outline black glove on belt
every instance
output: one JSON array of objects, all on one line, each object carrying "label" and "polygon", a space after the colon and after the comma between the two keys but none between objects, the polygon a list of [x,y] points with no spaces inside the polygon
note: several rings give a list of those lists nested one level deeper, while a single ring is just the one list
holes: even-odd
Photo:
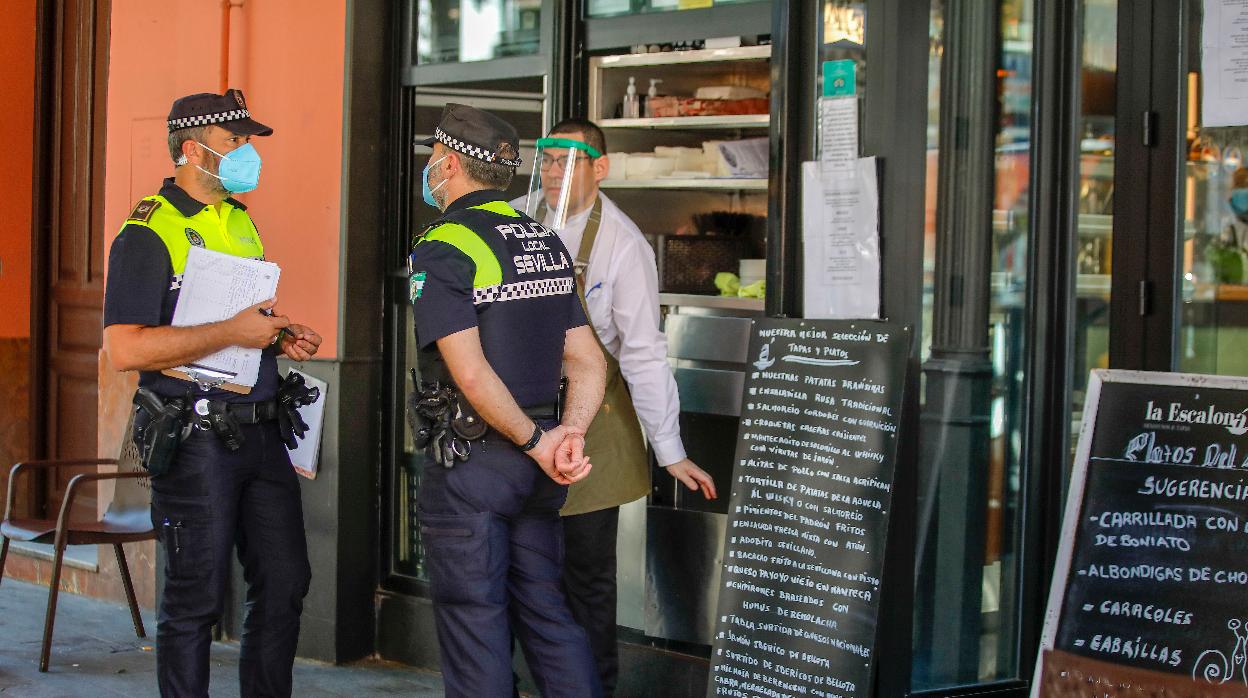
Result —
[{"label": "black glove on belt", "polygon": [[286,377],[277,392],[277,415],[281,437],[288,449],[295,449],[298,445],[298,441],[304,437],[309,427],[298,412],[298,408],[314,403],[320,398],[319,388],[307,386],[302,375],[291,371]]}]

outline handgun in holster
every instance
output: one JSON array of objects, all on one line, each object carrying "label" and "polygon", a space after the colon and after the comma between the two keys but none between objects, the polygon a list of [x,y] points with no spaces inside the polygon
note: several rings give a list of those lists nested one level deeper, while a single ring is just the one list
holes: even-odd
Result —
[{"label": "handgun in holster", "polygon": [[142,427],[139,441],[141,446],[141,462],[152,477],[158,477],[168,472],[179,445],[186,435],[187,420],[185,403],[180,399],[172,399],[167,402],[155,393],[145,388],[139,388],[134,397],[134,403],[149,416],[149,421]]}]

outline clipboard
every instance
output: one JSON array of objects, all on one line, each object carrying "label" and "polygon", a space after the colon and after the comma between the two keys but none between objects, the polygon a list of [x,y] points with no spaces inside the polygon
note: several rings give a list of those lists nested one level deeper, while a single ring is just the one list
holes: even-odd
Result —
[{"label": "clipboard", "polygon": [[[175,326],[193,326],[222,321],[263,300],[275,296],[281,269],[275,264],[259,259],[246,258],[200,247],[191,247],[188,253],[179,296],[171,324]],[[194,383],[204,390],[220,389],[243,395],[250,393],[258,378],[259,367],[262,362],[262,349],[231,346],[199,358],[194,362],[165,369],[161,373],[169,377]]]},{"label": "clipboard", "polygon": [[252,387],[229,382],[236,374],[220,371],[213,368],[190,363],[187,372],[171,368],[162,370],[160,374],[181,380],[195,383],[203,390],[219,389],[242,395],[251,393]]}]

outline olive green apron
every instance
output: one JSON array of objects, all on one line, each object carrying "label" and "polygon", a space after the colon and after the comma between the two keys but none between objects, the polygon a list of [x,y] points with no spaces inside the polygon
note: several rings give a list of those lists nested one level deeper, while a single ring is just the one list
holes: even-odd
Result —
[{"label": "olive green apron", "polygon": [[[647,495],[650,489],[650,472],[648,455],[637,416],[618,362],[607,349],[594,330],[594,336],[602,350],[607,364],[607,379],[603,402],[587,433],[585,451],[593,467],[588,477],[570,486],[566,503],[559,513],[564,516],[587,513],[622,505]],[[599,197],[588,217],[575,262],[578,297],[588,319],[589,313],[585,295],[585,281],[588,263],[601,223],[601,201]]]}]

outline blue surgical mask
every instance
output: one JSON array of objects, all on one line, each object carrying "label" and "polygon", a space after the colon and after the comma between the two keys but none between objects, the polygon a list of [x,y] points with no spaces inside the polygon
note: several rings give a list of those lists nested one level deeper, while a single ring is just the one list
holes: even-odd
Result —
[{"label": "blue surgical mask", "polygon": [[1248,218],[1248,188],[1239,188],[1231,190],[1230,203],[1231,208],[1238,216]]},{"label": "blue surgical mask", "polygon": [[254,147],[249,143],[223,155],[201,143],[199,145],[220,158],[218,172],[215,174],[197,166],[200,170],[221,180],[223,187],[231,193],[244,193],[253,190],[257,187],[261,168],[261,157]]},{"label": "blue surgical mask", "polygon": [[448,180],[444,180],[436,187],[431,190],[429,182],[429,170],[447,157],[444,156],[436,161],[427,164],[422,171],[422,193],[423,201],[430,206],[436,208],[440,208],[433,195],[433,192],[445,185]]}]

